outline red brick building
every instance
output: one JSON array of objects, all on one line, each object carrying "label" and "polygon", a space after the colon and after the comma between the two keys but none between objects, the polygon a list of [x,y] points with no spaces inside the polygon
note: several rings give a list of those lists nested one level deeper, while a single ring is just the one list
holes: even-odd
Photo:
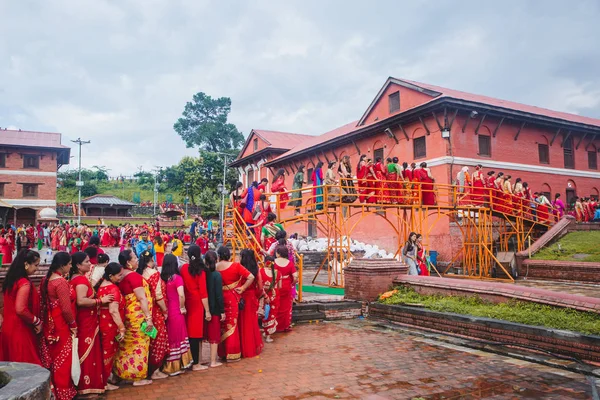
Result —
[{"label": "red brick building", "polygon": [[63,165],[69,164],[70,154],[70,148],[61,144],[61,133],[35,132],[0,129],[0,199],[14,207],[8,212],[7,221],[15,224],[33,223],[37,220],[39,211],[45,208],[56,209],[57,170]]},{"label": "red brick building", "polygon": [[[285,168],[288,174],[289,188],[298,164],[306,165],[309,183],[314,164],[349,155],[353,166],[357,164],[359,155],[367,154],[369,158],[397,156],[402,162],[427,162],[438,184],[450,184],[462,166],[483,165],[485,173],[490,170],[503,171],[514,178],[521,177],[535,191],[547,192],[552,197],[559,192],[569,203],[575,196],[598,197],[600,186],[600,174],[598,167],[600,120],[541,108],[416,82],[389,77],[360,119],[320,135],[304,139],[290,150],[265,161],[260,166],[259,175],[264,176],[279,168]],[[384,223],[374,221],[356,232],[355,236],[389,248],[398,238],[387,237]],[[429,236],[431,249],[441,250],[442,259],[444,250],[452,246],[449,235],[451,224],[439,223]],[[252,154],[249,144],[255,137],[252,133],[235,165],[243,170]]]}]

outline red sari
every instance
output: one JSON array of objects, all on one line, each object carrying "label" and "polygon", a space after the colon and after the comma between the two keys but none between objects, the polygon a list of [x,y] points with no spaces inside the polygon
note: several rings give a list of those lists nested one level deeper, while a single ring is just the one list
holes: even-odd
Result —
[{"label": "red sari", "polygon": [[185,298],[185,305],[187,312],[185,316],[188,335],[189,338],[196,339],[200,339],[204,337],[204,328],[205,310],[201,300],[208,298],[206,283],[206,276],[203,270],[199,275],[192,276],[189,271],[189,264],[187,263],[181,267],[180,274],[183,277]]},{"label": "red sari", "polygon": [[414,175],[421,183],[421,199],[423,205],[435,205],[435,194],[433,191],[433,179],[429,177],[428,171],[423,168],[414,171]]},{"label": "red sari", "polygon": [[381,162],[377,162],[373,168],[374,173],[377,180],[372,183],[375,188],[376,202],[379,203],[384,203],[388,202],[386,190],[386,184],[384,181],[386,176],[383,164]]},{"label": "red sari", "polygon": [[21,278],[14,285],[11,290],[4,293],[4,321],[2,327],[2,339],[0,345],[3,356],[2,360],[13,362],[21,362],[42,365],[39,353],[39,338],[35,333],[33,328],[35,323],[39,322],[38,318],[40,314],[39,296],[35,287],[28,278]]},{"label": "red sari", "polygon": [[364,202],[365,201],[365,197],[364,195],[367,184],[365,181],[366,171],[366,164],[365,162],[361,162],[358,167],[357,170],[357,183],[359,196],[359,200],[360,202]]},{"label": "red sari", "polygon": [[0,251],[3,255],[3,259],[2,264],[7,265],[8,263],[8,265],[12,263],[12,246],[10,240],[11,239],[6,239],[2,237],[0,237]]},{"label": "red sari", "polygon": [[396,168],[396,164],[388,164],[387,169],[386,177],[387,183],[387,187],[388,189],[386,194],[387,198],[387,203],[396,204],[400,203],[400,194],[399,187],[398,176]]},{"label": "red sari", "polygon": [[[106,386],[113,367],[113,362],[118,349],[118,343],[116,338],[119,333],[119,328],[110,313],[108,304],[100,307],[100,335],[101,345],[103,352],[103,372],[102,376],[104,385]],[[118,303],[121,319],[124,324],[125,300],[117,286],[112,283],[106,286],[103,286],[98,289],[97,296],[100,298],[107,295],[114,295],[114,302]]]},{"label": "red sari", "polygon": [[[263,283],[265,298],[263,305],[264,308],[268,303],[270,307],[269,315],[262,319],[262,326],[264,334],[268,336],[273,334],[276,332],[277,322],[276,316],[279,305],[279,299],[277,295],[277,290],[276,286],[279,282],[279,276],[275,270],[275,279],[271,276],[267,275],[265,268],[261,268],[260,271],[261,280]],[[267,267],[270,271],[270,267],[268,264]]]},{"label": "red sari", "polygon": [[169,344],[165,317],[157,302],[161,300],[167,303],[166,292],[166,283],[161,279],[160,274],[156,269],[146,268],[144,271],[143,276],[148,284],[150,289],[152,304],[152,320],[154,325],[158,332],[156,338],[150,341],[148,364],[148,376],[152,375],[154,371],[160,368],[163,364],[169,350]]},{"label": "red sari", "polygon": [[[50,370],[52,390],[56,400],[71,400],[78,394],[71,378],[72,352],[72,339],[70,327],[77,327],[75,319],[75,306],[76,294],[72,287],[63,277],[48,281],[47,292],[47,298],[45,302],[45,313],[43,310],[43,320],[42,363],[44,367]],[[41,283],[42,288],[45,284],[45,279]]]},{"label": "red sari", "polygon": [[286,266],[282,267],[275,263],[275,269],[280,280],[280,286],[278,289],[277,297],[279,298],[279,306],[276,313],[277,325],[276,332],[285,332],[290,330],[291,326],[291,322],[293,301],[293,291],[292,289],[293,275],[296,271],[293,262],[288,262]]},{"label": "red sari", "polygon": [[[81,368],[81,377],[78,386],[78,394],[82,395],[89,394],[99,394],[105,392],[105,380],[103,377],[103,363],[102,350],[99,335],[99,313],[98,306],[94,305],[93,307],[77,307],[76,319],[78,328],[78,351]],[[94,299],[94,292],[90,282],[85,276],[78,276],[71,279],[70,284],[74,292],[77,286],[82,285],[87,288],[86,298]]]},{"label": "red sari", "polygon": [[419,275],[425,276],[429,276],[430,274],[428,269],[427,266],[424,247],[422,246],[417,245],[417,263],[419,267]]},{"label": "red sari", "polygon": [[241,352],[243,358],[249,358],[257,356],[260,354],[264,346],[258,323],[257,317],[259,304],[258,298],[263,293],[258,284],[259,277],[255,277],[255,281],[241,294],[245,302],[244,309],[239,312],[239,329],[241,341]]},{"label": "red sari", "polygon": [[280,176],[276,181],[271,184],[271,191],[275,194],[279,194],[279,208],[281,209],[286,207],[289,196],[286,189],[285,184],[285,176]]},{"label": "red sari", "polygon": [[221,322],[221,340],[218,351],[219,357],[234,361],[241,359],[241,346],[240,342],[238,321],[239,311],[239,304],[241,297],[234,289],[241,286],[242,278],[247,278],[251,273],[240,264],[234,261],[229,267],[224,270],[220,271],[223,285],[223,298],[225,314],[225,320]]},{"label": "red sari", "polygon": [[483,174],[480,170],[476,170],[473,174],[472,178],[473,182],[472,192],[470,196],[472,201],[475,206],[483,206],[485,203],[485,183]]}]

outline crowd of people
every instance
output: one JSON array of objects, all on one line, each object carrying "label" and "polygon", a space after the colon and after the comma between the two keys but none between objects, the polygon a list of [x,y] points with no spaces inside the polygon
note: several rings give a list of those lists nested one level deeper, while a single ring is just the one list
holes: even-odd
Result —
[{"label": "crowd of people", "polygon": [[[340,161],[332,160],[325,164],[319,160],[311,174],[312,194],[309,198],[315,210],[322,210],[326,199],[328,203],[352,203],[357,200],[367,204],[420,204],[428,206],[436,205],[439,194],[435,185],[435,180],[426,163],[400,163],[397,157],[371,160],[362,154],[354,171],[349,156],[344,156]],[[529,184],[519,177],[513,180],[512,176],[501,171],[484,171],[482,165],[477,165],[472,173],[466,165],[458,172],[449,193],[449,200],[453,205],[468,206],[485,206],[505,214],[522,215],[529,219],[547,222],[562,218],[567,213],[573,215],[580,223],[600,220],[600,206],[596,198],[576,198],[568,207],[557,192],[552,200],[548,198],[549,194],[539,191],[533,191]],[[294,208],[296,214],[300,214],[303,201],[303,189],[307,183],[305,165],[300,165],[294,177],[291,190],[286,189],[284,169],[278,170],[271,182],[264,178],[259,182],[254,182],[246,189],[240,181],[230,196],[230,203],[237,209],[247,225],[252,227],[265,225],[267,216],[275,207],[284,208],[289,205]],[[276,195],[275,199],[267,199],[267,192]]]},{"label": "crowd of people", "polygon": [[[132,382],[135,386],[144,385],[189,371],[197,371],[259,355],[266,343],[272,342],[275,332],[289,332],[297,272],[287,244],[276,245],[271,255],[267,253],[261,268],[252,249],[241,250],[239,262],[234,261],[228,247],[205,251],[193,243],[187,250],[187,262],[183,263],[174,253],[165,254],[159,267],[158,256],[146,240],[147,233],[143,233],[138,246],[120,251],[117,260],[112,260],[94,243],[96,251],[57,252],[53,257],[38,290],[29,278],[39,269],[41,257],[36,250],[22,248],[10,265],[3,284],[4,307],[0,340],[0,360],[38,364],[50,370],[53,395],[58,399],[71,399],[78,394],[100,394],[107,390],[116,390],[120,382]],[[203,363],[201,347],[203,341],[210,343],[210,358]],[[72,363],[74,350],[79,361],[79,365]],[[99,236],[92,236],[91,242],[99,243]]]}]

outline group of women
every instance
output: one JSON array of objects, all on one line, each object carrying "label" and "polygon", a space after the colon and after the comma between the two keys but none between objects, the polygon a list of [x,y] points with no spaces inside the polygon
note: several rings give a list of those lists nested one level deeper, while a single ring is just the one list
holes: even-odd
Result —
[{"label": "group of women", "polygon": [[[78,394],[100,394],[108,390],[116,390],[118,381],[128,381],[137,386],[150,384],[153,380],[178,375],[190,369],[195,371],[220,366],[217,356],[230,362],[259,355],[263,348],[263,336],[268,343],[275,331],[288,331],[291,327],[292,288],[297,278],[295,268],[289,260],[287,246],[278,246],[273,257],[266,260],[265,267],[259,269],[253,250],[244,250],[241,254],[241,263],[232,261],[229,249],[221,246],[217,252],[209,251],[202,257],[199,246],[191,245],[187,253],[189,262],[179,268],[177,257],[171,254],[165,255],[160,273],[151,253],[145,250],[138,259],[134,251],[126,250],[119,253],[118,262],[110,262],[106,254],[98,254],[95,266],[86,252],[57,252],[38,291],[29,278],[39,269],[40,255],[35,250],[23,249],[12,262],[3,284],[4,310],[0,340],[0,360],[38,364],[50,370],[53,394],[57,400],[71,399]],[[201,341],[206,339],[210,345],[210,360],[202,366]],[[73,365],[73,356],[79,359],[79,365]]]}]

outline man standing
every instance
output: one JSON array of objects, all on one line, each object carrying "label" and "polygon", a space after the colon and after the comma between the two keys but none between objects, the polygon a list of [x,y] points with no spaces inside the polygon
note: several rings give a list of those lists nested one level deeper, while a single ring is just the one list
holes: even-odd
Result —
[{"label": "man standing", "polygon": [[148,240],[147,232],[142,232],[140,236],[140,241],[136,244],[135,249],[136,254],[139,258],[144,251],[149,251],[152,255],[155,260],[156,256],[153,243],[152,242]]},{"label": "man standing", "polygon": [[191,243],[194,243],[196,240],[196,233],[198,222],[198,218],[195,218],[190,227],[190,231],[189,231],[191,239]]},{"label": "man standing", "polygon": [[211,240],[215,239],[214,238],[213,225],[212,219],[209,219],[207,223],[208,238]]}]

